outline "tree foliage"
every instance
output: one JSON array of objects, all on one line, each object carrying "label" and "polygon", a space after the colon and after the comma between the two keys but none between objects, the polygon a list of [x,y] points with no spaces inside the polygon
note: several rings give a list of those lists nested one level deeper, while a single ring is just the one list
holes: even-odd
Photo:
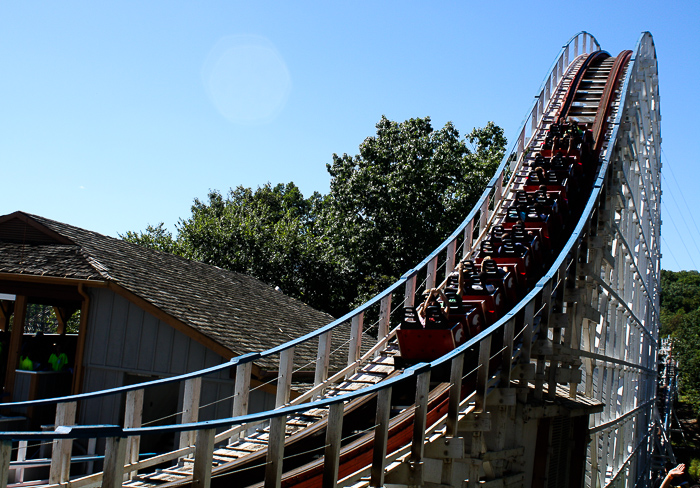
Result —
[{"label": "tree foliage", "polygon": [[179,220],[177,238],[163,229],[163,224],[148,227],[144,233],[127,232],[122,238],[135,243],[255,277],[312,306],[331,313],[339,313],[336,303],[342,302],[338,284],[343,282],[343,269],[334,262],[334,256],[317,218],[323,205],[324,197],[317,193],[306,199],[293,183],[273,185],[268,183],[254,191],[241,186],[231,189],[226,196],[217,191],[210,191],[206,202],[196,198],[191,208],[191,217]]},{"label": "tree foliage", "polygon": [[700,418],[700,274],[696,271],[684,271],[676,272],[661,270],[661,336],[672,336],[674,355],[678,358],[682,392],[693,406]]},{"label": "tree foliage", "polygon": [[189,217],[179,221],[175,238],[161,224],[149,227],[143,232],[127,232],[122,238],[138,244],[254,276],[315,307],[338,316],[346,311],[361,298],[380,290],[419,262],[447,237],[469,212],[503,156],[506,142],[501,129],[492,123],[481,129],[475,129],[463,140],[450,122],[438,130],[433,130],[429,118],[416,118],[398,124],[383,117],[376,126],[376,134],[362,142],[358,156],[334,155],[327,169],[331,178],[330,193],[324,196],[317,193],[306,199],[294,184],[265,185],[255,190],[239,186],[225,195],[212,190],[205,201],[195,200]]},{"label": "tree foliage", "polygon": [[500,128],[491,123],[481,129],[474,129],[464,141],[451,123],[439,130],[433,130],[429,118],[413,119],[398,124],[383,117],[376,127],[376,135],[368,138],[360,145],[360,155],[333,155],[333,163],[326,165],[332,180],[327,218],[336,224],[334,244],[344,256],[357,258],[352,260],[352,270],[361,283],[376,283],[367,290],[374,293],[418,263],[448,236],[470,211],[503,156],[506,141]]}]

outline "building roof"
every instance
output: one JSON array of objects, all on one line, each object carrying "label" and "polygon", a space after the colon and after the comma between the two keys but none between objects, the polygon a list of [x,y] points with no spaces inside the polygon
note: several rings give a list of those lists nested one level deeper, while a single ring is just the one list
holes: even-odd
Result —
[{"label": "building roof", "polygon": [[[17,212],[0,217],[0,277],[4,274],[63,279],[68,278],[81,280],[85,284],[108,284],[117,291],[124,290],[132,299],[145,301],[176,322],[183,324],[229,351],[232,357],[252,351],[261,351],[308,333],[332,321],[332,317],[280,292],[252,277],[146,248],[124,241],[24,212]],[[313,360],[316,354],[315,345],[307,344],[296,349],[301,360]]]}]

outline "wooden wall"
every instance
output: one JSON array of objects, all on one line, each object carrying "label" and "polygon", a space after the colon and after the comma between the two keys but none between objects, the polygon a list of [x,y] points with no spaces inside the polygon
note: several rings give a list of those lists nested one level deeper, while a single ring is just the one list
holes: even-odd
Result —
[{"label": "wooden wall", "polygon": [[[83,392],[123,386],[126,380],[130,383],[177,375],[216,365],[225,361],[222,357],[136,306],[124,298],[107,289],[90,289],[91,298],[84,361],[85,373],[83,384]],[[119,395],[86,401],[80,410],[80,422],[93,424],[122,424],[124,395]],[[153,420],[146,415],[170,414],[175,408],[172,399],[178,397],[177,412],[181,410],[183,385],[177,384],[146,394],[146,401],[153,404],[144,406],[144,423]],[[201,405],[205,405],[233,395],[234,382],[229,377],[229,371],[203,378]],[[233,402],[229,399],[200,410],[200,420],[230,416]],[[254,391],[250,399],[250,411],[257,411],[274,406],[274,396],[260,391]],[[166,423],[175,423],[175,418],[169,418]]]}]

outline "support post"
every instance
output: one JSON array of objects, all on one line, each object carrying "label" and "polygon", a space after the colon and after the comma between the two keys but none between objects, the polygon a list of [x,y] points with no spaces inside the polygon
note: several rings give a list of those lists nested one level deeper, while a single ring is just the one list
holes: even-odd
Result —
[{"label": "support post", "polygon": [[446,421],[446,437],[453,437],[457,434],[458,426],[458,422],[459,406],[461,398],[461,393],[463,373],[464,354],[460,354],[452,359],[451,366],[450,381],[450,385],[447,416]]},{"label": "support post", "polygon": [[[479,235],[482,235],[488,223],[489,217],[489,211],[488,207],[489,203],[489,199],[487,195],[480,209],[479,231]],[[524,138],[524,131],[521,135],[521,139],[519,139],[519,155],[522,151],[522,138]]]},{"label": "support post", "polygon": [[[124,428],[137,428],[142,426],[142,419],[144,395],[144,389],[140,389],[127,392],[125,411],[125,415]],[[126,452],[125,459],[127,464],[132,464],[138,462],[139,458],[140,442],[140,436],[128,436],[126,443]],[[137,473],[136,471],[129,472],[129,479],[134,479]]]},{"label": "support post", "polygon": [[[232,415],[234,418],[248,414],[249,396],[253,361],[250,361],[236,366],[236,373],[234,389],[234,395]],[[230,443],[237,441],[241,434],[229,438]]]},{"label": "support post", "polygon": [[[186,380],[184,385],[182,423],[192,423],[197,422],[199,413],[202,379],[201,377],[197,377]],[[182,431],[180,435],[179,445],[180,449],[190,446],[194,444],[196,435],[195,431]]]},{"label": "support post", "polygon": [[376,415],[373,456],[373,460],[371,469],[370,486],[374,488],[380,488],[384,486],[385,467],[388,438],[388,429],[390,417],[390,409],[392,388],[388,387],[377,392],[377,411]]},{"label": "support post", "polygon": [[[331,349],[331,331],[329,331],[319,336],[316,364],[315,368],[314,387],[326,381],[328,377],[329,365]],[[321,390],[316,396],[321,396],[322,392]]]},{"label": "support post", "polygon": [[[68,481],[70,472],[70,463],[73,439],[54,439],[53,443],[49,479],[49,484],[56,484]],[[74,425],[77,407],[77,402],[67,402],[57,404],[55,420],[55,428],[62,426],[69,426]]]},{"label": "support post", "polygon": [[416,274],[414,273],[406,279],[405,291],[404,296],[404,307],[413,307],[415,303],[416,281]]},{"label": "support post", "polygon": [[502,387],[509,387],[511,378],[513,356],[514,340],[515,317],[511,317],[505,324],[503,334],[504,334],[503,341],[504,346],[502,353],[502,358],[501,379]]},{"label": "support post", "polygon": [[105,456],[102,484],[102,488],[117,488],[122,486],[124,474],[124,464],[126,452],[126,439],[121,437],[112,437],[106,439]]},{"label": "support post", "polygon": [[267,460],[265,472],[264,488],[280,488],[284,454],[284,447],[286,423],[287,418],[285,414],[270,419],[270,429]]},{"label": "support post", "polygon": [[425,436],[425,432],[427,421],[427,411],[431,371],[428,368],[426,371],[419,374],[417,379],[414,416],[414,424],[412,444],[410,461],[415,464],[422,462],[424,454]]},{"label": "support post", "polygon": [[281,352],[280,357],[280,362],[277,386],[275,408],[278,408],[288,403],[290,397],[291,387],[291,382],[293,371],[294,347],[291,347]]},{"label": "support post", "polygon": [[435,287],[436,282],[437,260],[437,256],[436,256],[428,262],[427,267],[426,285],[426,289],[430,289]]},{"label": "support post", "polygon": [[[25,461],[26,457],[27,445],[28,441],[24,440],[18,442],[17,461]],[[24,467],[19,467],[16,469],[15,482],[22,484],[24,481],[24,471],[25,471]]]},{"label": "support post", "polygon": [[491,337],[490,335],[482,339],[479,345],[479,367],[477,371],[477,382],[475,400],[475,412],[484,412],[485,410],[486,396],[488,383],[491,342]]},{"label": "support post", "polygon": [[447,245],[447,251],[445,271],[445,279],[447,279],[454,270],[455,266],[456,252],[456,247],[457,243],[455,238]]},{"label": "support post", "polygon": [[381,300],[380,305],[380,311],[378,329],[378,335],[377,340],[380,341],[387,337],[389,332],[392,299],[392,295],[393,294],[389,293]]},{"label": "support post", "polygon": [[211,484],[211,475],[213,460],[213,456],[215,432],[214,428],[203,429],[196,432],[195,453],[195,459],[193,469],[192,488],[209,488]]},{"label": "support post", "polygon": [[15,299],[14,310],[14,317],[13,321],[9,347],[5,381],[4,386],[4,392],[8,397],[8,401],[12,401],[14,388],[16,371],[18,364],[22,343],[26,314],[27,301],[25,296],[21,295],[17,295]]},{"label": "support post", "polygon": [[336,488],[338,479],[339,461],[341,445],[341,439],[344,407],[343,402],[339,402],[330,405],[327,424],[328,426],[326,434],[326,443],[324,455],[324,467],[322,484],[322,488]]},{"label": "support post", "polygon": [[[88,441],[87,451],[87,455],[95,455],[96,451],[97,438],[90,438]],[[94,461],[89,461],[87,464],[86,474],[94,474]]]},{"label": "support post", "polygon": [[473,238],[473,219],[466,226],[464,232],[464,239],[462,259],[467,258],[471,252],[472,248]]},{"label": "support post", "polygon": [[[363,321],[364,313],[362,312],[352,318],[351,323],[351,332],[348,356],[348,365],[355,363],[360,357],[362,337],[363,327]],[[348,377],[353,373],[348,373]]]},{"label": "support post", "polygon": [[7,488],[9,475],[9,471],[11,458],[12,442],[9,440],[2,440],[0,443],[0,488]]}]

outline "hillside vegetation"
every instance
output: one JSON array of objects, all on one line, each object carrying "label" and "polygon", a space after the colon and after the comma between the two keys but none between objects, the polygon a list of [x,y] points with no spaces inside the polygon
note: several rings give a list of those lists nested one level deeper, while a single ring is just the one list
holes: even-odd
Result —
[{"label": "hillside vegetation", "polygon": [[675,272],[661,270],[661,336],[669,336],[673,338],[673,354],[679,360],[680,392],[684,397],[685,401],[691,405],[696,416],[700,418],[700,273],[696,271],[685,271]]}]

